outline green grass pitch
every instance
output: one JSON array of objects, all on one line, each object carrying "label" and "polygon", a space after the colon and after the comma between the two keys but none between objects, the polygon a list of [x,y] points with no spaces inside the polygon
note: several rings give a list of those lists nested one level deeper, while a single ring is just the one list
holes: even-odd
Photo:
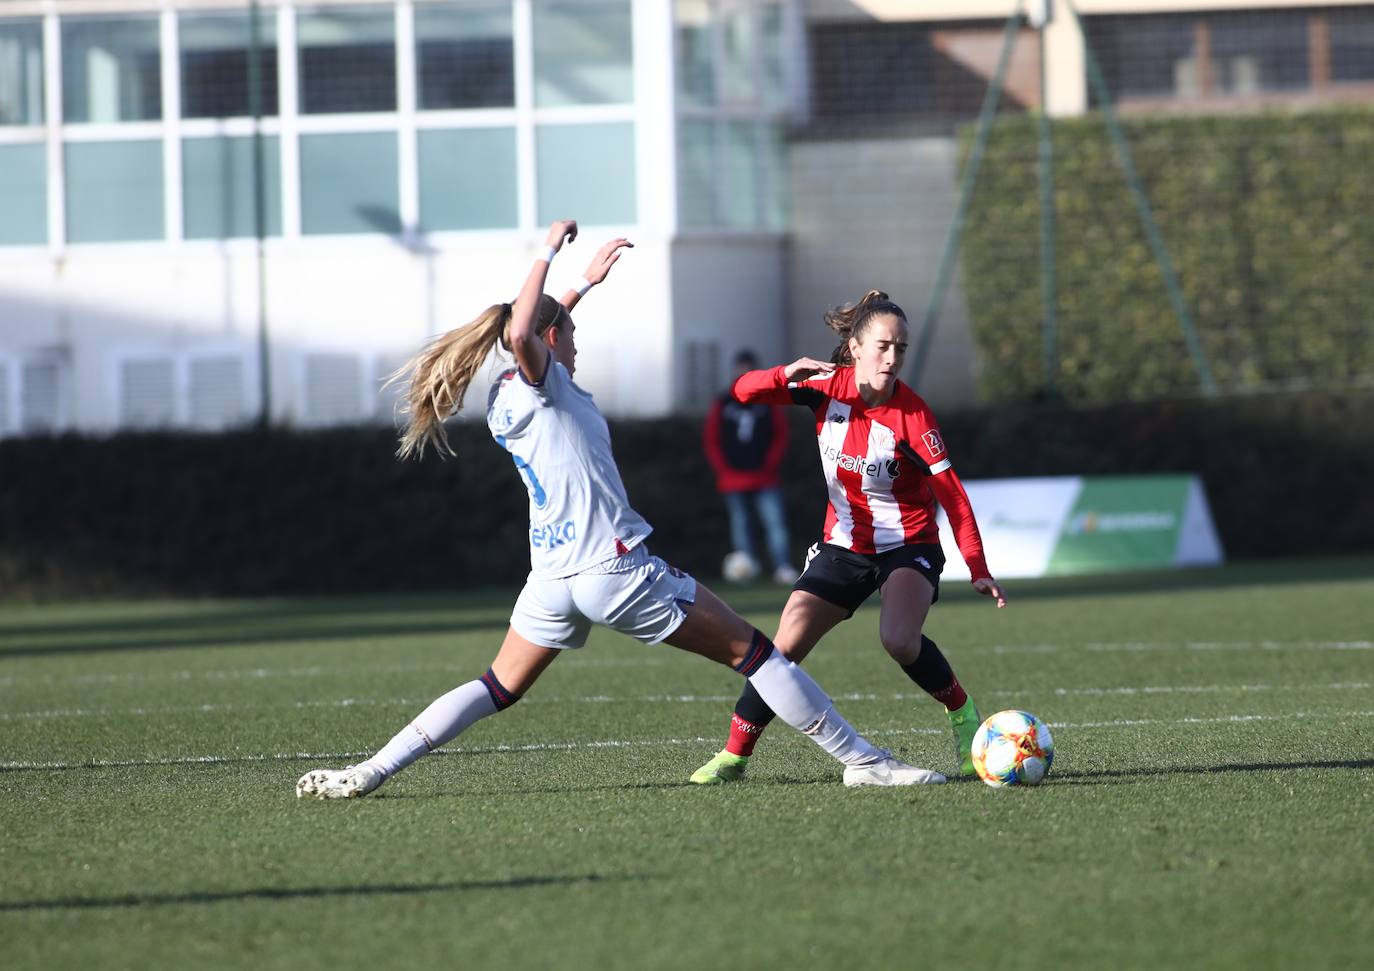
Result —
[{"label": "green grass pitch", "polygon": [[[709,662],[598,630],[586,649],[559,660],[528,698],[402,774],[375,798],[329,804],[296,800],[292,784],[306,768],[350,762],[380,744],[437,694],[484,671],[506,623],[512,591],[409,597],[8,606],[0,610],[0,939],[7,969],[197,967],[835,968],[1000,967],[1065,968],[1269,968],[1362,966],[1374,947],[1374,558],[1240,564],[1212,571],[1008,584],[1013,603],[1002,612],[953,583],[928,624],[984,713],[1019,706],[1051,723],[1058,749],[1051,777],[1038,789],[994,790],[972,780],[912,790],[845,790],[838,768],[786,725],[773,726],[743,783],[709,790],[684,784],[690,771],[720,746],[739,679]],[[942,713],[881,652],[871,606],[835,632],[807,664],[855,725],[909,761],[952,771],[952,748]],[[783,592],[762,586],[721,592],[771,634]]]}]

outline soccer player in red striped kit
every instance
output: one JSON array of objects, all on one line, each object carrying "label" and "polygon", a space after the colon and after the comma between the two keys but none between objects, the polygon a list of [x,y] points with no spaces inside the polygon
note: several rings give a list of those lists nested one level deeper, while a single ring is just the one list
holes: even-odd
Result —
[{"label": "soccer player in red striped kit", "polygon": [[[926,402],[898,378],[908,345],[908,324],[902,309],[876,289],[855,304],[826,313],[825,321],[842,339],[829,363],[804,357],[789,364],[742,375],[731,389],[739,401],[806,405],[815,415],[818,445],[829,497],[822,541],[813,547],[783,611],[774,643],[787,658],[800,664],[825,634],[850,616],[876,590],[881,591],[880,642],[908,677],[945,707],[956,739],[956,755],[963,775],[973,775],[970,747],[981,717],[938,646],[923,633],[926,616],[936,599],[945,558],[939,542],[935,502],[943,506],[976,590],[1005,607],[1006,595],[987,567],[977,523],[962,483],[953,469],[935,417]],[[758,739],[774,715],[747,684],[735,707],[726,748],[690,776],[693,783],[714,784],[737,780],[743,775]]]}]

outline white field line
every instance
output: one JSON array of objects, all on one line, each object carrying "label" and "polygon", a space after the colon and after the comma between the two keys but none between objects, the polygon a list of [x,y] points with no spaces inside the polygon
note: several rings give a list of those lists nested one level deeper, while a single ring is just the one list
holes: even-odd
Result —
[{"label": "white field line", "polygon": [[[159,672],[144,671],[66,675],[0,675],[0,688],[35,685],[135,683],[149,681],[229,681],[327,677],[343,675],[442,672],[474,673],[475,664],[434,662],[399,665],[339,665],[280,668],[261,667],[221,670],[182,670]],[[1374,641],[1285,641],[1080,643],[1013,645],[960,645],[958,654],[1051,654],[1081,650],[1107,652],[1261,650],[1374,651]],[[561,667],[627,667],[658,666],[668,662],[662,655],[647,654],[625,657],[589,657],[574,653]],[[44,660],[42,651],[35,651],[29,660]]]},{"label": "white field line", "polygon": [[[327,763],[366,757],[370,752],[360,750],[343,752],[286,752],[231,755],[210,755],[141,759],[62,761],[0,761],[0,770],[62,770],[80,768],[118,768],[241,763],[308,761]],[[1152,726],[1261,723],[1297,719],[1374,718],[1374,710],[1339,712],[1298,712],[1274,715],[1239,715],[1169,719],[1126,719],[1092,722],[1047,722],[1053,730],[1104,730]],[[611,739],[583,741],[564,741],[472,747],[448,746],[434,751],[431,755],[462,755],[631,748],[654,748],[718,743],[718,737],[696,736],[637,740]],[[947,728],[911,728],[868,732],[870,738],[918,735],[947,735]]]},{"label": "white field line", "polygon": [[[212,703],[177,706],[144,706],[120,709],[88,708],[66,708],[0,713],[0,722],[67,718],[134,717],[208,713],[235,713],[252,711],[394,707],[420,708],[434,699],[412,698],[372,699],[345,698],[270,704]],[[1238,685],[1210,685],[1055,688],[1051,693],[1058,697],[1087,696],[1149,696],[1178,694],[1256,693],[1279,690],[1360,690],[1374,688],[1374,682],[1339,682],[1323,684],[1293,685],[1244,684]],[[638,696],[552,696],[527,699],[525,705],[568,704],[727,704],[736,700],[738,695],[717,695],[665,694]],[[922,692],[897,692],[886,694],[867,692],[852,692],[832,695],[833,700],[843,703],[883,701],[920,701],[929,698]],[[1045,694],[1038,690],[1004,690],[980,691],[979,697],[1025,698]]]}]

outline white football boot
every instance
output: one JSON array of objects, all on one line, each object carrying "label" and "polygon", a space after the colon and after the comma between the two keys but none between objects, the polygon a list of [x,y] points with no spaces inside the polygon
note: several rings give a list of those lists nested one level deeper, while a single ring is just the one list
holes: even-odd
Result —
[{"label": "white football boot", "polygon": [[858,765],[850,765],[845,768],[843,779],[845,787],[867,786],[905,786],[925,784],[939,784],[947,781],[945,776],[938,772],[909,765],[900,761],[884,751],[881,759],[875,762]]},{"label": "white football boot", "polygon": [[301,777],[296,784],[297,798],[335,799],[340,798],[354,798],[366,795],[379,787],[385,778],[382,772],[369,766],[348,766],[340,770],[326,769],[311,770]]}]

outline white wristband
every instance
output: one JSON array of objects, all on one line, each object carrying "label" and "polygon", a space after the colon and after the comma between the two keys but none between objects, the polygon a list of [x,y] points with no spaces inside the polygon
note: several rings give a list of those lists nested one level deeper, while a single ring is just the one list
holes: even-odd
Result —
[{"label": "white wristband", "polygon": [[546,245],[536,257],[536,260],[544,261],[551,264],[557,252],[555,247]]},{"label": "white wristband", "polygon": [[577,280],[573,288],[579,297],[583,296],[592,288],[593,284],[584,277]]}]

